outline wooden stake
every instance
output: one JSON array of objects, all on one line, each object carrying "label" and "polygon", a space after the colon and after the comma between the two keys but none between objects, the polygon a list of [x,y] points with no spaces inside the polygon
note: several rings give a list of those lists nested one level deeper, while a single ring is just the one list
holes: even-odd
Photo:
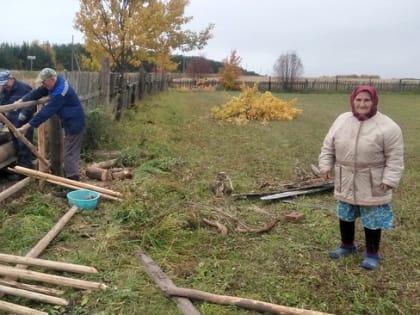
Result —
[{"label": "wooden stake", "polygon": [[164,288],[164,292],[172,296],[180,296],[197,300],[202,300],[217,304],[228,305],[232,305],[261,312],[267,312],[275,314],[292,315],[332,315],[332,314],[290,307],[249,299],[241,298],[230,296],[213,294],[198,290],[192,289],[182,288],[174,286],[169,286]]},{"label": "wooden stake", "polygon": [[35,309],[19,305],[3,301],[0,301],[0,310],[6,311],[12,313],[12,314],[25,315],[48,315],[48,313],[36,310]]},{"label": "wooden stake", "polygon": [[65,292],[62,290],[37,285],[22,283],[15,281],[0,280],[0,285],[5,285],[11,287],[17,288],[34,292],[43,293],[43,294],[59,296],[59,295],[63,295]]},{"label": "wooden stake", "polygon": [[37,158],[48,168],[51,167],[49,163],[43,156],[39,154],[36,147],[28,140],[26,138],[21,132],[17,130],[15,126],[1,113],[0,114],[0,121],[1,121],[8,127],[10,131],[12,131],[16,138],[17,138],[24,143]]},{"label": "wooden stake", "polygon": [[105,284],[101,283],[83,280],[54,275],[38,272],[26,270],[19,268],[0,265],[0,274],[6,276],[10,276],[22,279],[41,281],[58,285],[65,286],[73,287],[83,289],[97,289],[104,290],[108,287]]},{"label": "wooden stake", "polygon": [[38,301],[51,304],[66,306],[68,305],[68,301],[64,299],[51,296],[39,293],[37,293],[25,290],[13,288],[11,287],[0,285],[0,292],[11,295],[22,297],[29,299]]},{"label": "wooden stake", "polygon": [[[80,189],[82,188],[77,186],[76,186],[59,182],[55,181],[56,180],[47,179],[46,181],[50,183],[65,187],[70,188],[75,190]],[[100,196],[106,199],[122,202],[122,199],[117,197],[112,196],[102,193],[99,192]]]},{"label": "wooden stake", "polygon": [[[159,267],[150,257],[143,253],[139,252],[136,256],[139,261],[143,264],[148,275],[151,277],[158,287],[162,289],[162,290],[168,286],[175,286],[174,284]],[[183,314],[188,315],[200,315],[200,313],[194,306],[191,301],[185,298],[179,297],[169,296],[176,304],[178,308]]]},{"label": "wooden stake", "polygon": [[[26,257],[37,258],[42,252],[58,234],[78,210],[77,206],[72,206],[67,212],[56,224],[26,255]],[[12,281],[16,280],[16,277],[12,277],[6,274],[6,281]],[[19,264],[15,268],[26,269],[28,266]],[[0,292],[0,297],[4,296]]]},{"label": "wooden stake", "polygon": [[36,266],[43,267],[51,269],[71,272],[80,273],[91,273],[93,274],[99,272],[95,268],[87,266],[75,264],[54,261],[35,258],[18,256],[14,255],[4,254],[0,253],[0,261],[9,263],[20,264],[31,266]]}]

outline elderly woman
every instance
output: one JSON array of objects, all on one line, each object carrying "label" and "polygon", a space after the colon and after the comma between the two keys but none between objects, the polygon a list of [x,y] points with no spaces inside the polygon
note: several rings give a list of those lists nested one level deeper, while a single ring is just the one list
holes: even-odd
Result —
[{"label": "elderly woman", "polygon": [[331,126],[323,142],[319,159],[319,167],[322,177],[326,180],[331,178],[334,172],[334,196],[337,201],[336,211],[338,217],[341,236],[341,246],[328,254],[333,260],[358,252],[354,241],[355,235],[355,221],[359,216],[365,231],[366,252],[361,267],[370,270],[376,269],[380,261],[379,249],[382,229],[392,229],[393,215],[391,203],[392,199],[392,190],[398,186],[404,168],[403,155],[403,136],[400,128],[395,122],[385,115],[377,111],[378,97],[376,90],[370,86],[363,85],[355,88],[350,97],[351,111],[341,114]]}]

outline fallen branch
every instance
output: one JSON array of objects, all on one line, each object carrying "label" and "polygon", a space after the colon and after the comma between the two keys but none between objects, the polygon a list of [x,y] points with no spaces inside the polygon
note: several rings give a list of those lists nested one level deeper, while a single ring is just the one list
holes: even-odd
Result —
[{"label": "fallen branch", "polygon": [[235,229],[239,232],[244,233],[252,232],[250,233],[262,233],[270,231],[273,227],[277,224],[278,220],[276,217],[273,217],[271,221],[266,225],[260,228],[251,228],[245,225],[243,228],[244,224],[240,228],[239,226]]},{"label": "fallen branch", "polygon": [[203,221],[209,225],[217,228],[220,233],[225,236],[228,234],[228,230],[225,225],[222,224],[216,221],[212,221],[205,218],[203,218]]},{"label": "fallen branch", "polygon": [[[147,273],[161,290],[169,286],[174,286],[174,284],[160,268],[150,257],[143,253],[140,252],[136,254],[137,259],[143,264]],[[183,314],[188,315],[200,315],[200,313],[188,299],[181,297],[168,296],[176,303],[178,308]]]},{"label": "fallen branch", "polygon": [[179,296],[198,300],[202,300],[217,304],[226,305],[233,305],[247,309],[255,310],[261,312],[267,312],[275,314],[300,315],[332,315],[332,314],[290,307],[255,300],[223,295],[218,295],[198,290],[178,287],[174,286],[168,286],[163,289],[165,293],[171,296]]}]

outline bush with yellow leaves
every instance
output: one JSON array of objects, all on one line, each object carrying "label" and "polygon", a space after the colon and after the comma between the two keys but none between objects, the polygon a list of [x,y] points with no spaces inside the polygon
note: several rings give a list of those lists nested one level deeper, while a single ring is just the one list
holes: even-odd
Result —
[{"label": "bush with yellow leaves", "polygon": [[287,101],[274,97],[271,93],[267,91],[263,93],[259,92],[257,84],[254,84],[253,87],[249,87],[242,83],[241,89],[241,93],[238,97],[233,97],[225,104],[221,106],[216,106],[212,108],[212,114],[215,119],[239,123],[245,123],[251,120],[255,120],[265,122],[276,120],[293,120],[302,113],[302,109],[294,108],[297,102],[297,98]]}]

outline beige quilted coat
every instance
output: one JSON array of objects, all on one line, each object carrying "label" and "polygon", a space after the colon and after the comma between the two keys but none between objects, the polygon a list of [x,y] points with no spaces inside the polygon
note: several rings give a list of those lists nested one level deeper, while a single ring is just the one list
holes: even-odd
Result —
[{"label": "beige quilted coat", "polygon": [[379,112],[372,117],[364,121],[357,120],[350,111],[340,115],[333,124],[324,139],[319,158],[319,168],[321,172],[334,170],[334,196],[338,200],[352,204],[370,206],[390,203],[392,199],[392,188],[385,192],[379,187],[383,183],[393,188],[397,187],[404,169],[403,150],[403,136],[400,128],[395,122],[385,115]]}]

